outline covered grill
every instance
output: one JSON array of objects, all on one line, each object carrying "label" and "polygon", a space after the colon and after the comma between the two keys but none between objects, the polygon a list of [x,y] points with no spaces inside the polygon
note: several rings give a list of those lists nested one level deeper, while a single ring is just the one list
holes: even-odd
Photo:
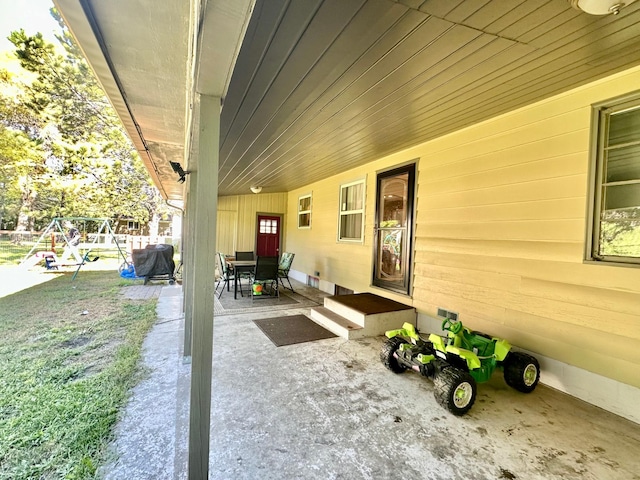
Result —
[{"label": "covered grill", "polygon": [[168,244],[159,244],[155,245],[149,245],[143,249],[135,249],[131,252],[136,276],[143,277],[145,286],[149,280],[168,280],[171,285],[175,282],[175,263],[173,259],[174,253],[174,249],[172,245]]}]

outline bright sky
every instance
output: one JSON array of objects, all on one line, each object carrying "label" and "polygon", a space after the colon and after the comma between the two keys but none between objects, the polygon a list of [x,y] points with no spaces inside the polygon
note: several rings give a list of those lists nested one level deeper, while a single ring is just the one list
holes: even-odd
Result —
[{"label": "bright sky", "polygon": [[0,0],[0,52],[9,50],[13,50],[14,46],[7,39],[11,31],[17,30],[23,28],[28,35],[32,35],[38,32],[42,33],[45,39],[57,45],[53,32],[59,32],[60,28],[54,19],[50,16],[49,9],[54,6],[51,0]]}]

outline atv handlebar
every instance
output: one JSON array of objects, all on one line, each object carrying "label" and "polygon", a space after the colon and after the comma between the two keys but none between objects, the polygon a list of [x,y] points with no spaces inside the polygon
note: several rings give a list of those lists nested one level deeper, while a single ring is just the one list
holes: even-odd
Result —
[{"label": "atv handlebar", "polygon": [[446,330],[452,332],[453,334],[457,334],[461,331],[463,327],[462,322],[458,321],[452,321],[451,319],[447,318],[445,319],[444,319],[441,326],[442,330]]}]

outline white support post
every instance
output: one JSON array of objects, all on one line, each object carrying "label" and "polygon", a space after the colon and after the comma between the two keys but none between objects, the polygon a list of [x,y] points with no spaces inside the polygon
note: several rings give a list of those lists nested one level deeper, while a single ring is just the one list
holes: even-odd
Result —
[{"label": "white support post", "polygon": [[194,237],[192,282],[193,300],[192,348],[188,467],[188,480],[202,480],[208,478],[210,426],[211,391],[215,273],[215,251],[217,208],[220,119],[221,98],[217,97],[199,95],[197,167],[191,174],[191,182],[196,185],[195,195],[190,196],[188,208],[195,209],[194,221],[189,225],[190,233]]}]

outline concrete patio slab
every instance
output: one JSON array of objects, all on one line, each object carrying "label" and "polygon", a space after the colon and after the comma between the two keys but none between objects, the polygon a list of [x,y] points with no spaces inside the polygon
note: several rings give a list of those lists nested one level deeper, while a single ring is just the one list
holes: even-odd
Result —
[{"label": "concrete patio slab", "polygon": [[55,273],[46,273],[42,271],[31,271],[23,269],[17,266],[0,266],[0,297],[4,297],[18,292],[36,285],[42,283],[52,280],[60,275]]},{"label": "concrete patio slab", "polygon": [[[215,316],[211,428],[210,479],[363,479],[418,478],[425,479],[640,480],[640,429],[639,425],[541,385],[530,396],[511,390],[497,374],[489,383],[480,385],[476,403],[467,416],[455,417],[435,403],[432,381],[411,373],[396,375],[385,369],[377,356],[384,337],[348,341],[341,338],[277,347],[254,325],[253,319],[286,314],[308,314],[309,308]],[[102,470],[105,479],[185,479],[188,406],[189,367],[181,358],[182,323],[179,287],[165,287],[160,297],[158,322],[145,342],[144,363],[150,374],[135,390],[117,429],[113,446],[114,461]],[[296,283],[295,290],[321,303],[322,294]]]},{"label": "concrete patio slab", "polygon": [[[159,295],[157,309],[158,319],[143,344],[143,373],[145,377],[134,389],[115,430],[115,439],[109,447],[109,462],[98,471],[100,478],[116,480],[123,479],[173,479],[174,475],[176,452],[176,433],[178,413],[183,402],[188,408],[188,395],[178,395],[179,380],[189,379],[190,366],[182,361],[182,339],[184,323],[182,312],[182,290],[180,286],[137,285],[125,288],[124,297],[132,299],[144,299]],[[180,464],[179,469],[184,471],[184,466]],[[182,449],[186,452],[186,443]]]}]

